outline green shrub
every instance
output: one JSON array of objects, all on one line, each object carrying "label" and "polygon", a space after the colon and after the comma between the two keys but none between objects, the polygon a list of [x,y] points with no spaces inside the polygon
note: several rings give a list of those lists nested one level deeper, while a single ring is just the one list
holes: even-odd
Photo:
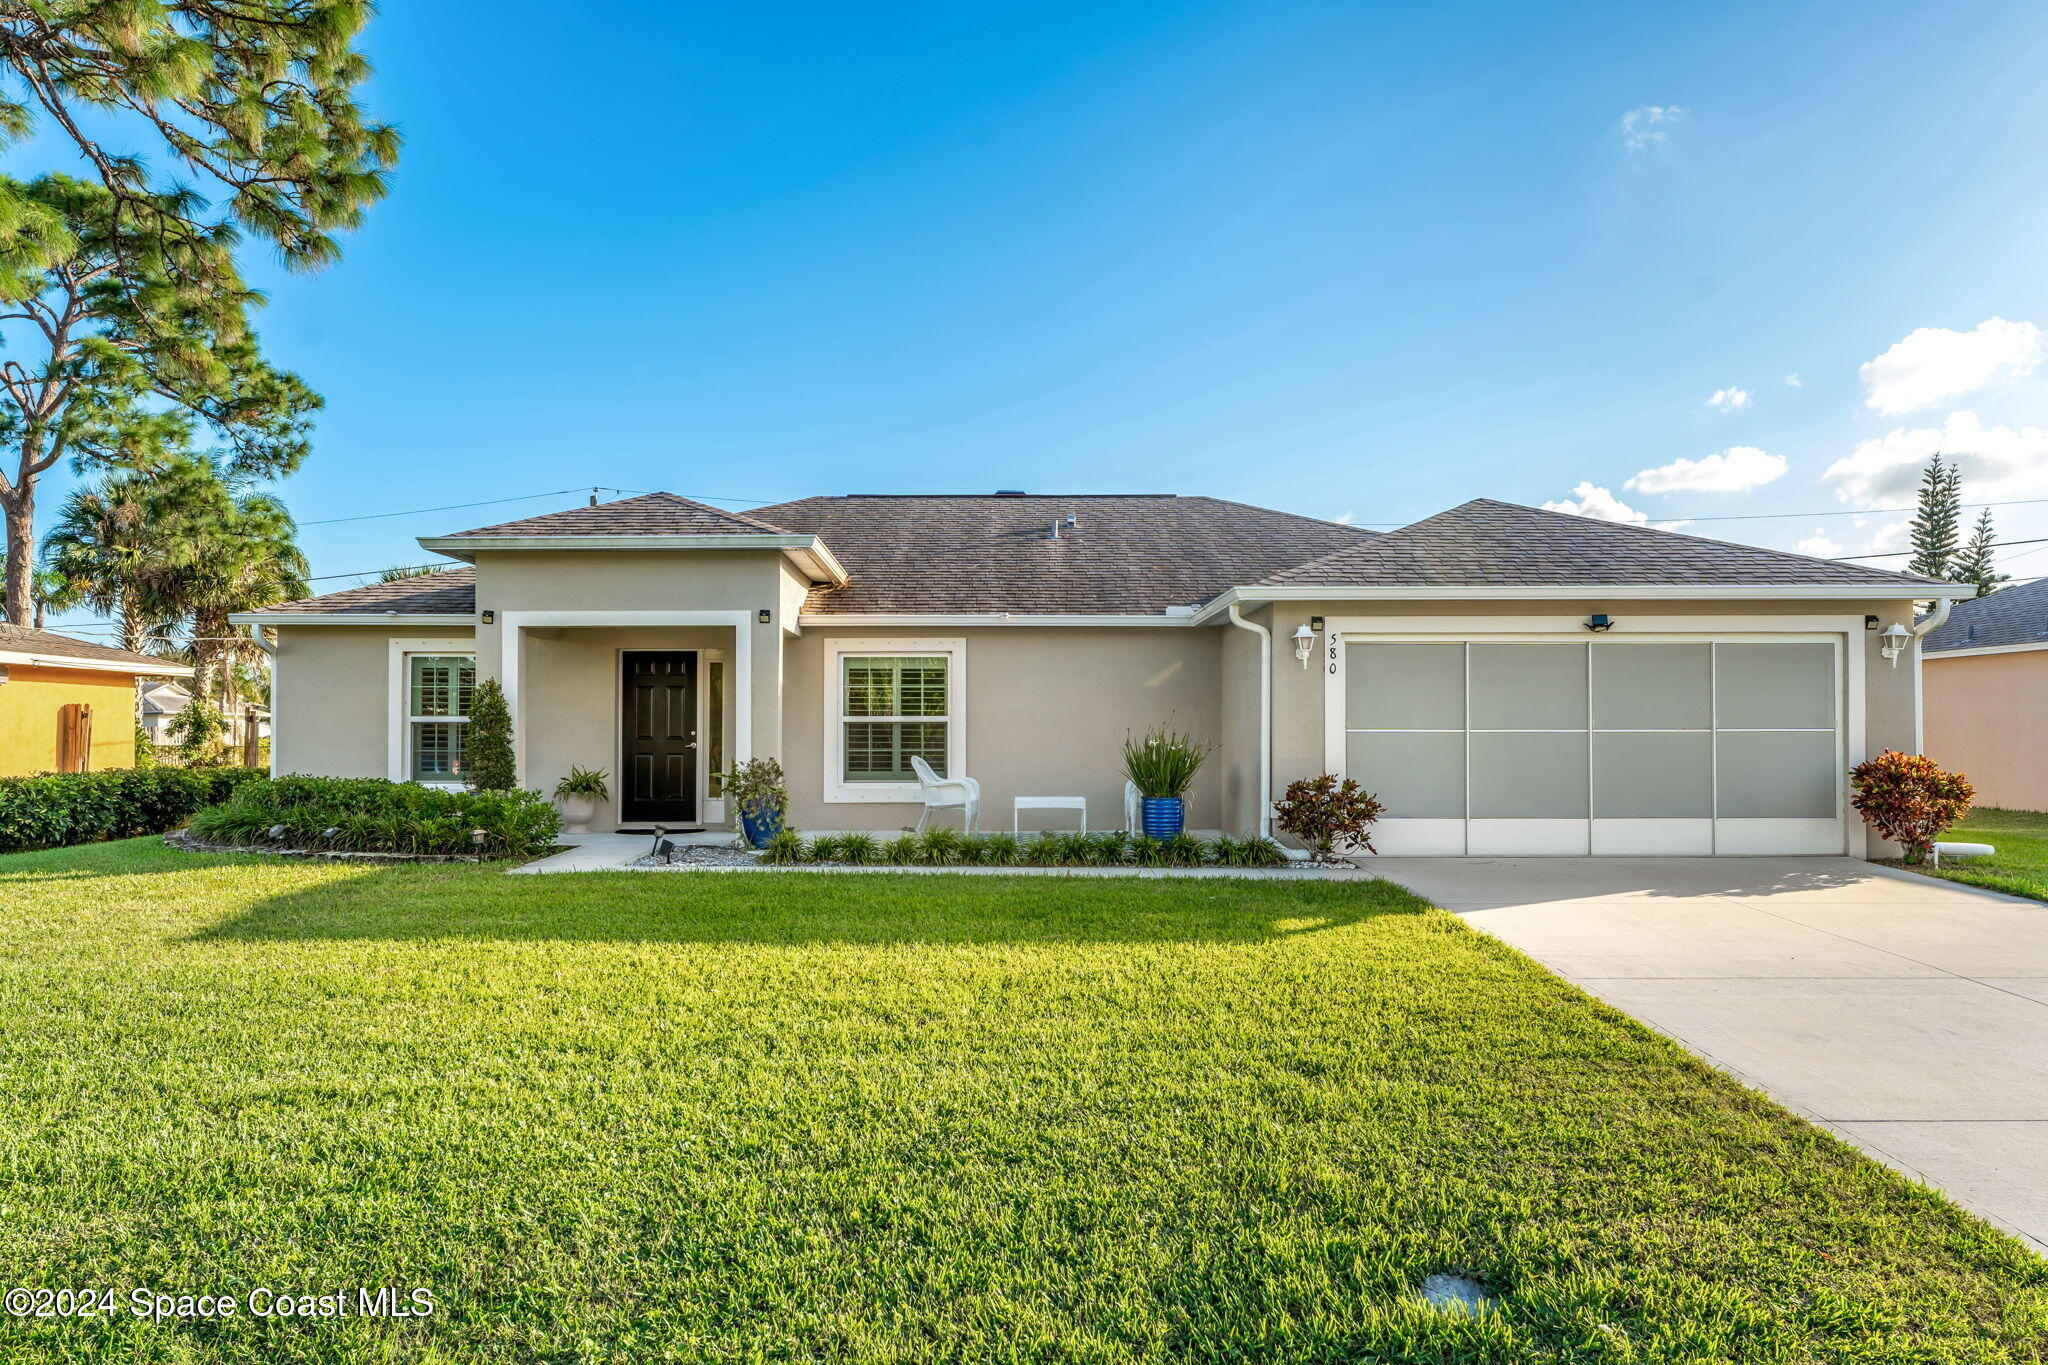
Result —
[{"label": "green shrub", "polygon": [[1246,856],[1244,843],[1226,834],[1219,836],[1208,845],[1207,858],[1219,867],[1238,867],[1249,865],[1244,860]]},{"label": "green shrub", "polygon": [[213,842],[249,845],[274,844],[297,848],[417,854],[460,855],[478,852],[472,831],[483,830],[482,852],[489,857],[532,857],[552,847],[562,827],[558,813],[538,792],[448,789],[380,780],[294,776],[245,782],[229,802],[200,811],[191,821],[194,835]]},{"label": "green shrub", "polygon": [[906,832],[887,841],[882,847],[880,861],[893,866],[908,866],[917,863],[921,845],[919,838],[916,834]]},{"label": "green shrub", "polygon": [[981,834],[966,834],[960,839],[957,851],[958,861],[965,865],[974,866],[986,865],[989,848],[989,837]]},{"label": "green shrub", "polygon": [[1203,840],[1183,830],[1163,841],[1161,852],[1169,865],[1187,867],[1199,866],[1204,861],[1206,850]]},{"label": "green shrub", "polygon": [[263,778],[257,769],[233,767],[190,768],[157,766],[83,773],[55,773],[0,779],[0,853],[63,846],[160,833],[183,826],[195,813],[228,799],[240,786]]},{"label": "green shrub", "polygon": [[1022,852],[1020,842],[1015,835],[1001,832],[986,836],[982,857],[983,865],[994,866],[1013,866],[1018,863]]},{"label": "green shrub", "polygon": [[1274,840],[1261,836],[1245,841],[1242,846],[1243,862],[1239,865],[1255,867],[1268,867],[1285,865],[1290,861],[1282,847]]},{"label": "green shrub", "polygon": [[1093,847],[1088,836],[1074,831],[1056,835],[1056,853],[1054,863],[1061,866],[1083,866],[1088,864],[1093,854]]},{"label": "green shrub", "polygon": [[512,720],[501,684],[495,679],[483,679],[474,686],[468,723],[464,728],[464,764],[468,781],[477,791],[510,791],[516,789],[516,762]]},{"label": "green shrub", "polygon": [[956,862],[959,858],[962,835],[949,827],[935,827],[925,831],[919,838],[914,860],[922,865],[943,866]]},{"label": "green shrub", "polygon": [[825,863],[843,861],[843,842],[839,835],[824,834],[816,837],[810,844],[808,856],[810,861]]},{"label": "green shrub", "polygon": [[1167,861],[1166,847],[1164,841],[1150,835],[1138,834],[1129,840],[1129,858],[1134,865],[1148,867],[1164,866]]},{"label": "green shrub", "polygon": [[1062,849],[1061,836],[1052,831],[1042,831],[1032,836],[1020,849],[1019,861],[1022,866],[1060,866]]},{"label": "green shrub", "polygon": [[873,835],[861,831],[844,835],[839,841],[838,852],[840,859],[851,865],[875,865],[883,860],[882,846]]},{"label": "green shrub", "polygon": [[785,865],[797,864],[812,861],[812,851],[801,834],[794,830],[783,829],[771,837],[762,847],[762,861],[770,864]]}]

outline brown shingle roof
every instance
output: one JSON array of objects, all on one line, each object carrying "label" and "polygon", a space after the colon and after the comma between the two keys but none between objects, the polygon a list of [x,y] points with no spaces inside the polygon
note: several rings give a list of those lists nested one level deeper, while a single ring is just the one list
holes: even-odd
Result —
[{"label": "brown shingle roof", "polygon": [[427,574],[375,583],[265,608],[266,612],[347,614],[356,613],[443,614],[471,614],[475,612],[476,569],[466,565]]},{"label": "brown shingle roof", "polygon": [[130,664],[141,674],[175,676],[189,672],[187,668],[150,655],[140,654],[47,631],[0,623],[0,653],[28,654],[55,659],[73,659],[98,664]]},{"label": "brown shingle roof", "polygon": [[658,492],[591,506],[579,507],[455,533],[449,538],[627,535],[787,534],[784,530],[750,515],[732,512],[666,492]]},{"label": "brown shingle roof", "polygon": [[1735,586],[1897,586],[1906,594],[1929,580],[1853,564],[1535,509],[1488,499],[1477,499],[1363,544],[1253,581],[1276,586],[1385,586],[1390,587],[1636,585]]},{"label": "brown shingle roof", "polygon": [[[841,588],[814,589],[804,610],[815,613],[1102,614],[1150,613],[1200,603],[1234,585],[1252,583],[1284,567],[1371,539],[1371,531],[1209,497],[1162,495],[855,495],[809,498],[760,509],[758,515],[794,532],[815,534],[839,557],[851,580]],[[1052,540],[1051,527],[1070,514],[1079,523]]]}]

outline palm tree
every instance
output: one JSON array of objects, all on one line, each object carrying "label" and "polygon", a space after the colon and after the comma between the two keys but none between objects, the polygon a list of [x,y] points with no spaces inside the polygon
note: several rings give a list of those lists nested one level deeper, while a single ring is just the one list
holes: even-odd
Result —
[{"label": "palm tree", "polygon": [[139,471],[126,471],[107,476],[98,484],[73,491],[42,546],[44,590],[38,604],[57,610],[88,609],[119,624],[120,648],[139,653],[168,631],[176,614],[162,599],[164,549],[156,516],[154,479]]},{"label": "palm tree", "polygon": [[258,647],[232,627],[229,615],[308,595],[308,564],[296,544],[294,523],[281,502],[269,494],[248,489],[246,480],[226,472],[209,459],[184,460],[157,476],[164,554],[162,599],[185,617],[194,670],[193,696],[209,705],[217,690],[225,703],[238,663],[258,667],[265,661]]}]

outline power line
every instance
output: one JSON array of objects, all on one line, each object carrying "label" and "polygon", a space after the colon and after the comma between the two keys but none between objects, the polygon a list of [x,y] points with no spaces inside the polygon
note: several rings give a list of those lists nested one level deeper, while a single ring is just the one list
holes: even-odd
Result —
[{"label": "power line", "polygon": [[[1854,555],[1836,556],[1830,557],[1838,561],[1857,560],[1875,558],[1908,557],[1918,553],[1912,549],[1890,552],[1882,552]],[[2041,545],[2048,544],[2048,537],[1994,543],[1987,548],[2004,548],[2023,545]]]}]

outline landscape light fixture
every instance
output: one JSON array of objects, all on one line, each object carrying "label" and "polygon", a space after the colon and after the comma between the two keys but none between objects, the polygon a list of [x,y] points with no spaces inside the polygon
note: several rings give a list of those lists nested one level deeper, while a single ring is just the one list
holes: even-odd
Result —
[{"label": "landscape light fixture", "polygon": [[1291,637],[1294,643],[1296,656],[1303,669],[1307,669],[1318,633],[1308,624],[1302,624]]},{"label": "landscape light fixture", "polygon": [[480,862],[484,861],[484,848],[487,837],[487,831],[482,828],[474,828],[471,832],[471,841],[475,849],[476,858]]}]

